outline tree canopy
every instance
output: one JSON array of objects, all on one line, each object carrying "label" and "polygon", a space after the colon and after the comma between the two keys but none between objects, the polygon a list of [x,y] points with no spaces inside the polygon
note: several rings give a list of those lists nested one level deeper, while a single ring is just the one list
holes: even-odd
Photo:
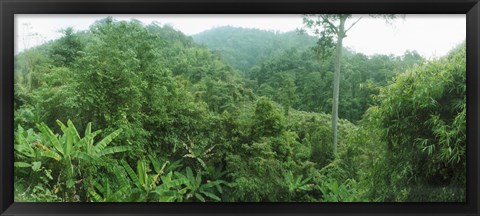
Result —
[{"label": "tree canopy", "polygon": [[466,192],[466,97],[465,44],[461,44],[447,56],[427,61],[415,51],[408,51],[403,56],[383,55],[368,56],[343,47],[338,126],[338,152],[335,158],[332,142],[331,111],[335,55],[319,56],[314,48],[316,40],[311,36],[229,27],[218,28],[189,37],[167,25],[151,24],[146,25],[136,20],[118,21],[109,17],[98,21],[84,31],[65,29],[61,38],[24,51],[15,56],[14,127],[14,163],[15,201],[62,202],[274,202],[419,201],[464,201]]}]

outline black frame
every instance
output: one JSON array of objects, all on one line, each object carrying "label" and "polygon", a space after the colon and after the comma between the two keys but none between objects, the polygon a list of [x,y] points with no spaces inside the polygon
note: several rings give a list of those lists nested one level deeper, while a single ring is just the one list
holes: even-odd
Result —
[{"label": "black frame", "polygon": [[[144,0],[136,1],[130,0],[0,0],[0,63],[1,67],[0,116],[0,215],[116,215],[120,214],[135,215],[159,215],[190,214],[207,215],[215,213],[222,214],[248,214],[257,215],[262,214],[305,215],[463,215],[480,215],[480,169],[479,171],[480,155],[478,128],[480,121],[479,115],[480,93],[479,61],[480,41],[480,0],[296,0]],[[467,122],[467,178],[467,203],[461,203],[200,203],[14,203],[13,196],[13,76],[14,48],[14,14],[125,14],[139,14],[179,13],[186,14],[190,13],[203,14],[213,13],[220,14],[246,14],[269,13],[273,14],[290,13],[399,13],[422,14],[466,14],[467,20]]]}]

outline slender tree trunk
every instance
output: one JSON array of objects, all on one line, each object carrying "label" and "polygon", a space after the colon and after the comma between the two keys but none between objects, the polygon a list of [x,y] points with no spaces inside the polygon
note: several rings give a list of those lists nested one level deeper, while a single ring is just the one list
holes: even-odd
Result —
[{"label": "slender tree trunk", "polygon": [[341,61],[342,52],[343,44],[343,40],[345,36],[345,26],[346,16],[340,16],[340,22],[337,34],[336,52],[335,67],[333,93],[332,116],[333,141],[333,153],[335,158],[337,154],[338,122],[338,115],[339,93],[339,88]]},{"label": "slender tree trunk", "polygon": [[[357,83],[356,82],[352,82],[352,97],[354,100],[356,95],[355,92],[356,94]],[[355,80],[357,80],[356,78]]]}]

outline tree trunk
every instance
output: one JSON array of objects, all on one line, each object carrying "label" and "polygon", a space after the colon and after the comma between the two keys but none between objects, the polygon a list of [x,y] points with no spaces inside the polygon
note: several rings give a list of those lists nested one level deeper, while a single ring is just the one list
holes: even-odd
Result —
[{"label": "tree trunk", "polygon": [[339,93],[339,88],[341,61],[342,52],[343,44],[343,40],[345,36],[345,26],[346,16],[340,16],[340,22],[337,34],[336,53],[335,67],[334,80],[333,93],[332,116],[333,141],[333,153],[335,158],[337,154],[338,126],[338,115]]}]

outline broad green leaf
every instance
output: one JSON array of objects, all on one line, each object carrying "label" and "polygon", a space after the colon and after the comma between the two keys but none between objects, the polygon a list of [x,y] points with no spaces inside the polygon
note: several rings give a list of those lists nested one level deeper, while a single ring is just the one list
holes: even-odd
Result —
[{"label": "broad green leaf", "polygon": [[125,201],[124,193],[125,194],[126,194],[129,188],[127,187],[122,187],[116,191],[113,195],[113,196],[115,200],[111,200],[114,201]]},{"label": "broad green leaf", "polygon": [[41,131],[43,135],[45,135],[48,140],[60,154],[64,155],[63,147],[62,146],[56,135],[54,135],[50,128],[44,123],[40,123],[42,124],[37,124],[37,128]]},{"label": "broad green leaf", "polygon": [[77,152],[72,156],[74,157],[84,161],[88,163],[97,164],[97,162],[101,162],[99,157],[94,156],[90,155],[84,152]]},{"label": "broad green leaf", "polygon": [[40,171],[40,170],[42,163],[39,161],[35,162],[32,162],[32,170],[35,171]]},{"label": "broad green leaf", "polygon": [[67,188],[71,188],[75,185],[75,181],[72,179],[68,179],[66,182],[66,184]]},{"label": "broad green leaf", "polygon": [[219,185],[223,182],[222,181],[216,180],[217,181],[213,181],[207,182],[208,183],[202,185],[202,188],[209,188],[213,187],[217,185]]},{"label": "broad green leaf", "polygon": [[105,200],[95,191],[96,190],[90,189],[88,191],[90,195],[90,196],[92,199],[93,200],[96,202],[101,202]]},{"label": "broad green leaf", "polygon": [[28,163],[22,162],[14,162],[14,167],[24,168],[25,167],[31,167],[32,165]]},{"label": "broad green leaf", "polygon": [[69,155],[68,155],[63,158],[65,162],[65,170],[67,174],[68,178],[73,178],[74,176],[74,169],[71,158]]},{"label": "broad green leaf", "polygon": [[201,194],[197,193],[196,192],[195,197],[199,199],[200,201],[205,202],[205,199]]},{"label": "broad green leaf", "polygon": [[63,133],[66,134],[68,130],[68,127],[59,120],[56,120],[56,122],[60,127]]},{"label": "broad green leaf", "polygon": [[51,158],[57,160],[55,161],[59,161],[62,160],[62,156],[61,156],[58,154],[52,151],[48,150],[44,151],[41,151],[40,154],[41,156]]},{"label": "broad green leaf", "polygon": [[160,171],[160,162],[153,157],[152,155],[148,155],[148,157],[150,161],[151,162],[153,167],[155,171],[155,172],[159,173]]},{"label": "broad green leaf", "polygon": [[137,172],[138,172],[137,174],[139,178],[139,182],[142,186],[146,187],[147,186],[146,179],[146,172],[143,161],[141,160],[140,159],[137,163]]},{"label": "broad green leaf", "polygon": [[192,171],[190,167],[187,167],[186,170],[187,177],[188,181],[193,182],[191,183],[195,182],[195,178]]},{"label": "broad green leaf", "polygon": [[197,159],[201,165],[206,171],[208,168],[206,164],[201,158],[197,158]]},{"label": "broad green leaf", "polygon": [[72,129],[70,127],[65,134],[66,138],[66,142],[65,149],[64,151],[65,155],[71,155],[69,154],[73,151],[72,150],[74,139],[74,133]]},{"label": "broad green leaf", "polygon": [[91,133],[91,124],[92,126],[91,122],[89,122],[86,127],[84,136],[86,137],[87,136]]},{"label": "broad green leaf", "polygon": [[99,130],[92,133],[90,133],[81,139],[76,145],[76,149],[78,150],[83,147],[85,147],[86,151],[89,153],[91,152],[92,144],[93,144],[93,140],[101,131]]},{"label": "broad green leaf", "polygon": [[68,120],[67,123],[68,126],[73,133],[74,137],[74,142],[78,142],[81,138],[76,128],[71,120]]},{"label": "broad green leaf", "polygon": [[188,193],[187,192],[187,188],[184,188],[180,190],[179,189],[178,193],[183,195],[184,194]]},{"label": "broad green leaf", "polygon": [[110,191],[110,187],[108,179],[107,181],[106,179],[105,184],[104,197],[108,198],[109,197],[111,192]]},{"label": "broad green leaf", "polygon": [[221,184],[219,184],[215,185],[215,186],[218,191],[218,192],[223,193],[223,190],[221,186],[219,185]]},{"label": "broad green leaf", "polygon": [[221,199],[219,197],[212,193],[204,191],[203,193],[204,195],[217,201],[221,201]]},{"label": "broad green leaf", "polygon": [[48,170],[44,169],[44,173],[47,177],[48,178],[51,180],[53,180],[53,178],[51,174],[51,170]]},{"label": "broad green leaf", "polygon": [[125,173],[125,170],[120,168],[118,165],[116,165],[113,167],[113,171],[116,178],[120,184],[121,187],[130,187],[130,184],[127,178],[127,173]]},{"label": "broad green leaf", "polygon": [[138,177],[128,163],[123,160],[122,159],[121,163],[125,170],[128,174],[136,186],[140,188],[143,187],[139,184],[140,182]]},{"label": "broad green leaf", "polygon": [[105,190],[103,186],[99,183],[95,181],[93,184],[96,189],[102,193],[104,193]]},{"label": "broad green leaf", "polygon": [[120,152],[124,152],[130,150],[130,147],[128,146],[116,146],[112,147],[106,148],[97,154],[100,156],[104,156],[110,154],[118,153]]},{"label": "broad green leaf", "polygon": [[122,132],[122,129],[118,129],[107,136],[97,143],[95,147],[94,148],[97,153],[101,151],[116,137]]},{"label": "broad green leaf", "polygon": [[201,184],[202,178],[201,179],[201,175],[198,171],[195,181],[195,188],[199,188]]}]

